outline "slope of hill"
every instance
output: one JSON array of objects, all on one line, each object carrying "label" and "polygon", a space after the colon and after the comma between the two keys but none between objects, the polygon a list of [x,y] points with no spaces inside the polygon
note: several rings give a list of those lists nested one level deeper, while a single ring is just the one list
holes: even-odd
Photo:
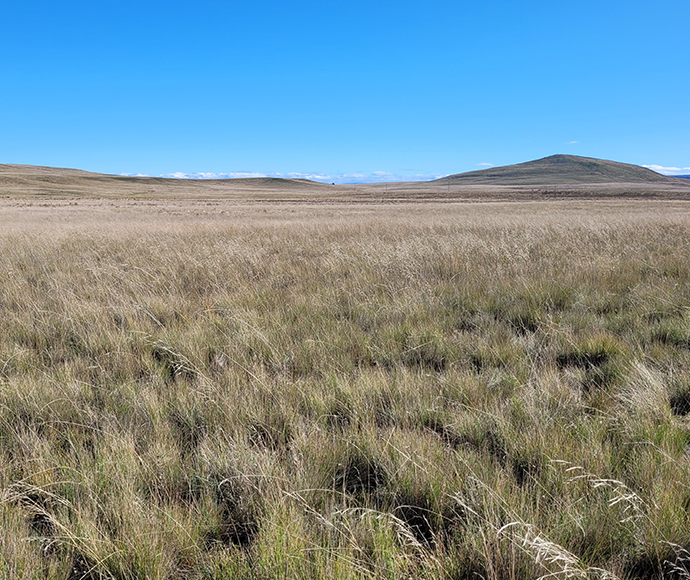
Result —
[{"label": "slope of hill", "polygon": [[554,156],[521,164],[453,175],[435,181],[332,185],[308,180],[265,177],[225,179],[187,179],[99,174],[73,169],[20,165],[0,165],[0,196],[8,199],[19,198],[71,199],[86,198],[113,198],[177,200],[187,199],[284,200],[289,201],[378,203],[462,200],[538,200],[550,198],[610,198],[614,197],[690,199],[690,180],[664,176],[642,167],[609,161],[565,155]]},{"label": "slope of hill", "polygon": [[548,157],[520,164],[492,168],[447,176],[435,181],[438,183],[458,185],[569,185],[617,183],[645,183],[654,184],[677,183],[676,178],[667,177],[645,168],[634,165],[605,160],[569,155],[553,155]]},{"label": "slope of hill", "polygon": [[251,191],[272,193],[291,192],[316,192],[332,186],[304,179],[288,179],[264,177],[254,178],[201,180],[132,176],[124,176],[94,173],[75,169],[46,167],[40,166],[0,164],[0,193],[16,195],[69,196],[77,195],[118,196],[128,196],[141,194],[168,197],[209,194],[220,195]]}]

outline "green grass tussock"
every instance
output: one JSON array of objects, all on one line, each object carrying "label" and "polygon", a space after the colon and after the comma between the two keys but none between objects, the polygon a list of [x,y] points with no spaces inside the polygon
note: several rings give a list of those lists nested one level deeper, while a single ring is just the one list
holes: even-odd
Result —
[{"label": "green grass tussock", "polygon": [[0,578],[70,579],[456,578],[682,578],[690,574],[690,451],[690,263],[690,221],[621,207],[612,213],[563,217],[554,210],[538,217],[508,217],[483,210],[470,218],[425,214],[388,220],[362,218],[348,224],[333,217],[291,222],[213,223],[175,230],[152,224],[95,233],[85,227],[51,238],[44,233],[0,236],[0,530]]}]

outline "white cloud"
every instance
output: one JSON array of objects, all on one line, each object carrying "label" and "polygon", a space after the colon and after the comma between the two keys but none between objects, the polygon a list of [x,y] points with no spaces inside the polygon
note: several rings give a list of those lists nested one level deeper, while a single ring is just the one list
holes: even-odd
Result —
[{"label": "white cloud", "polygon": [[304,179],[319,181],[326,181],[330,179],[330,176],[322,173],[309,173],[291,172],[286,174],[278,173],[272,173],[267,176],[279,178]]},{"label": "white cloud", "polygon": [[397,182],[408,181],[425,181],[440,178],[443,174],[399,174],[383,171],[375,171],[371,173],[340,173],[328,174],[320,172],[291,172],[287,173],[273,172],[269,173],[247,172],[230,172],[224,173],[202,172],[187,173],[183,172],[176,172],[158,175],[159,177],[179,179],[195,179],[199,180],[212,179],[253,178],[267,177],[291,179],[305,179],[327,183],[343,184]]},{"label": "white cloud", "polygon": [[178,179],[185,179],[192,178],[191,174],[187,174],[182,172],[175,172],[173,173],[160,175],[159,177],[171,178]]},{"label": "white cloud", "polygon": [[266,174],[251,172],[233,172],[225,173],[203,172],[188,173],[182,172],[172,172],[174,173],[162,174],[158,177],[180,179],[197,179],[201,180],[206,179],[220,179],[245,178],[266,177]]},{"label": "white cloud", "polygon": [[659,173],[672,176],[676,174],[682,174],[690,172],[690,167],[669,167],[658,165],[652,164],[647,165],[643,165],[643,167],[647,168]]},{"label": "white cloud", "polygon": [[376,171],[369,174],[360,173],[352,174],[339,174],[330,180],[335,183],[373,183],[396,182],[423,181],[437,179],[444,176],[441,174],[398,174],[390,172],[380,171]]},{"label": "white cloud", "polygon": [[573,140],[574,141],[570,141],[565,144],[568,144],[570,145],[575,144],[579,144],[579,141]]},{"label": "white cloud", "polygon": [[491,163],[482,162],[484,163],[477,163],[476,166],[479,167],[492,167],[495,165]]},{"label": "white cloud", "polygon": [[120,176],[133,177],[150,177],[146,174],[138,173],[121,173]]}]

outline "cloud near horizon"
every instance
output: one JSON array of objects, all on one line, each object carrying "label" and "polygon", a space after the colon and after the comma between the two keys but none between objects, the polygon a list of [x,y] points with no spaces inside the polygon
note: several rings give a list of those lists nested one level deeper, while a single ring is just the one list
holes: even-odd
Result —
[{"label": "cloud near horizon", "polygon": [[[292,179],[305,179],[327,183],[345,184],[397,182],[408,181],[423,181],[437,179],[446,174],[413,174],[405,175],[382,171],[375,171],[371,173],[349,173],[327,174],[316,172],[309,173],[295,172],[284,173],[274,172],[269,173],[249,172],[227,172],[223,173],[205,172],[195,172],[191,173],[177,172],[157,175],[157,177],[180,179],[195,179],[199,180],[214,179],[262,178],[262,177]],[[121,173],[122,176],[146,177],[148,175],[142,174]]]},{"label": "cloud near horizon", "polygon": [[494,165],[495,164],[484,162],[480,163],[477,163],[476,166],[479,167],[493,167]]},{"label": "cloud near horizon", "polygon": [[680,174],[681,175],[690,172],[690,167],[669,167],[658,165],[652,164],[643,165],[641,166],[650,169],[658,173],[671,176]]}]

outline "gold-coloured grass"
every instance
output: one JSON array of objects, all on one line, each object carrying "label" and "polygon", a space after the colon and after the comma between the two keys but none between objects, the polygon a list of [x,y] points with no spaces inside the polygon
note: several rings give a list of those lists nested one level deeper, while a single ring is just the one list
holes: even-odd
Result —
[{"label": "gold-coloured grass", "polygon": [[281,578],[679,578],[688,576],[690,482],[690,204],[685,202],[569,201],[534,203],[421,203],[399,204],[252,203],[235,201],[2,200],[0,212],[0,579]]}]

